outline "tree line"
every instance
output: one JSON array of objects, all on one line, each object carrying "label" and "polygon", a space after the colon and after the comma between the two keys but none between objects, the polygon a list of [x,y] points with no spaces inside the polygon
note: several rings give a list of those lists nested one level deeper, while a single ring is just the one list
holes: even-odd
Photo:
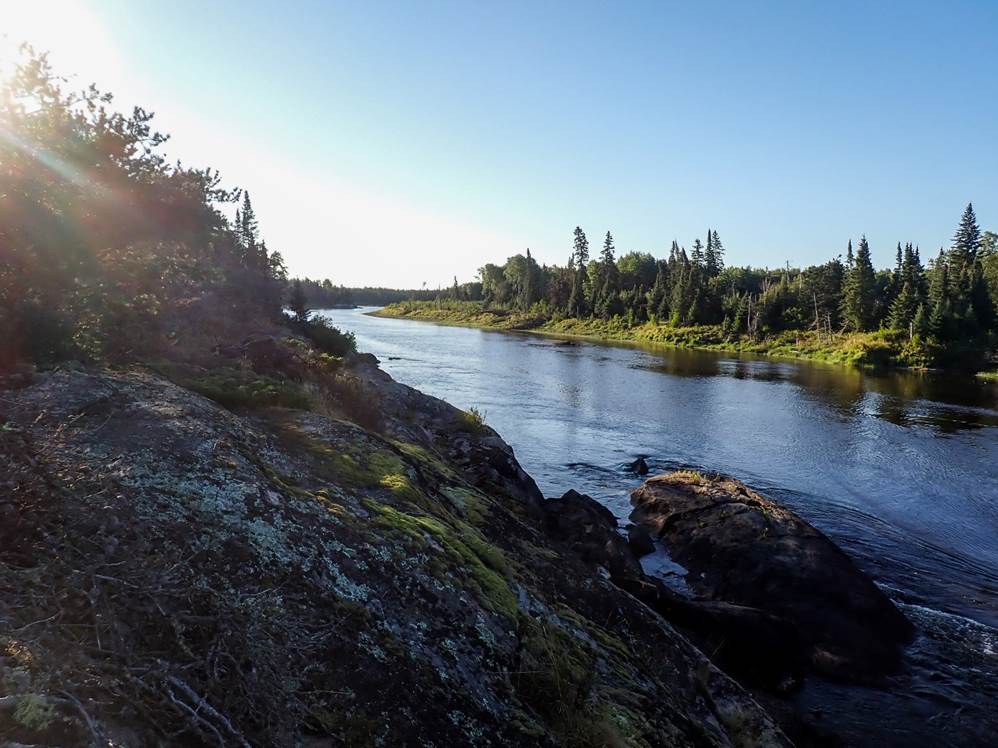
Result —
[{"label": "tree line", "polygon": [[591,257],[588,237],[579,226],[574,231],[572,250],[564,266],[539,265],[529,251],[509,258],[504,265],[486,264],[479,271],[478,282],[454,286],[443,297],[482,301],[488,307],[532,312],[545,318],[620,319],[631,325],[649,322],[677,326],[718,325],[725,334],[758,337],[785,330],[813,330],[826,334],[894,330],[938,360],[967,350],[984,351],[993,348],[998,326],[998,235],[980,230],[972,204],[966,207],[951,246],[924,263],[918,245],[897,243],[893,268],[875,270],[868,240],[863,236],[855,246],[850,239],[844,255],[811,267],[771,269],[725,266],[725,249],[716,229],[693,241],[690,250],[674,241],[665,259],[643,252],[617,253],[612,234],[607,231],[598,255]]},{"label": "tree line", "polygon": [[441,294],[441,289],[395,289],[380,287],[349,287],[333,284],[328,278],[321,281],[307,278],[295,278],[289,281],[288,294],[295,293],[298,287],[310,309],[327,309],[340,307],[365,306],[382,306],[406,300],[428,301],[438,298]]}]

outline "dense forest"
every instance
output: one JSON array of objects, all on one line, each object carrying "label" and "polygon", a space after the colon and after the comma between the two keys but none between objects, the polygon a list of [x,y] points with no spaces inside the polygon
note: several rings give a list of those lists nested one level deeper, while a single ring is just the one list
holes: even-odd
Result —
[{"label": "dense forest", "polygon": [[667,257],[659,260],[644,251],[617,255],[612,234],[607,232],[598,256],[591,256],[589,241],[581,228],[575,228],[572,251],[565,266],[539,265],[528,252],[508,258],[504,265],[487,264],[480,269],[478,282],[453,285],[440,299],[479,301],[485,309],[515,310],[544,319],[616,320],[628,326],[648,323],[678,327],[717,325],[724,336],[757,338],[787,330],[813,331],[830,336],[846,332],[891,331],[904,340],[907,361],[924,363],[979,362],[994,349],[998,324],[998,235],[980,229],[972,205],[966,206],[951,246],[925,262],[917,245],[897,243],[893,268],[875,270],[867,238],[848,244],[844,255],[820,265],[776,270],[725,266],[724,247],[716,230],[708,230],[703,240],[695,239],[690,250],[674,241]]},{"label": "dense forest", "polygon": [[[218,172],[169,162],[160,150],[168,137],[152,128],[153,113],[136,107],[129,116],[113,110],[112,96],[92,86],[82,91],[67,90],[66,81],[53,72],[45,56],[25,47],[23,60],[0,94],[0,372],[24,362],[43,364],[64,360],[123,362],[154,358],[165,350],[225,341],[238,334],[239,322],[257,318],[284,322],[283,308],[288,276],[280,253],[266,248],[248,191],[223,188]],[[308,315],[296,322],[299,331],[342,353],[353,341]],[[235,219],[227,217],[225,207],[235,207]]]}]

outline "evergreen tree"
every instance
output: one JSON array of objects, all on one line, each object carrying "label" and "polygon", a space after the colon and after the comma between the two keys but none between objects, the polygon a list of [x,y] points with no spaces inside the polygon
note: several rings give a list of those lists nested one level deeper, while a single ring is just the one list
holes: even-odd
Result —
[{"label": "evergreen tree", "polygon": [[708,231],[708,238],[705,256],[706,269],[708,277],[717,277],[724,268],[723,256],[724,250],[716,230],[714,231]]},{"label": "evergreen tree", "polygon": [[[871,259],[869,245],[864,235],[846,275],[841,305],[841,314],[846,325],[857,331],[863,331],[871,328],[875,319],[876,291],[876,278]],[[850,241],[848,257],[852,254]]]},{"label": "evergreen tree", "polygon": [[963,214],[952,245],[952,253],[965,265],[972,263],[976,258],[981,242],[981,232],[977,222],[972,203],[969,203]]},{"label": "evergreen tree", "polygon": [[900,288],[890,307],[888,323],[891,328],[914,332],[913,324],[918,311],[924,307],[923,272],[918,257],[911,244],[905,246],[900,268],[897,274],[899,278]]},{"label": "evergreen tree", "polygon": [[940,248],[939,254],[933,265],[930,275],[930,282],[928,296],[929,306],[928,328],[931,335],[938,341],[948,340],[951,336],[954,326],[948,263],[944,250]]},{"label": "evergreen tree", "polygon": [[298,322],[303,323],[308,321],[310,314],[307,297],[301,280],[296,278],[292,284],[289,302],[289,307]]},{"label": "evergreen tree", "polygon": [[581,268],[585,268],[589,260],[589,247],[587,238],[581,227],[577,226],[574,231],[574,245],[573,252],[576,264]]},{"label": "evergreen tree", "polygon": [[704,257],[703,246],[698,237],[694,242],[690,259],[693,265],[699,267],[704,267]]},{"label": "evergreen tree", "polygon": [[615,265],[615,250],[614,243],[611,232],[607,231],[600,257],[600,261],[604,268],[604,270],[608,270],[610,266]]},{"label": "evergreen tree", "polygon": [[585,298],[585,283],[586,271],[582,266],[575,270],[573,280],[571,291],[569,296],[567,312],[570,317],[580,318],[584,318],[587,312]]},{"label": "evergreen tree", "polygon": [[651,313],[654,313],[659,320],[667,319],[668,314],[660,314],[660,309],[667,295],[667,289],[665,271],[660,265],[653,285],[647,296],[648,308]]}]

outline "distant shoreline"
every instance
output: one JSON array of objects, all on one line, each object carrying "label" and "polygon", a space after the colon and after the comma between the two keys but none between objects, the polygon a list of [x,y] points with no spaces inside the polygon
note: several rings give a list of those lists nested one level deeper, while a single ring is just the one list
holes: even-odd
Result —
[{"label": "distant shoreline", "polygon": [[[365,313],[371,316],[428,322],[445,325],[514,333],[528,333],[545,337],[606,342],[631,343],[686,349],[749,354],[773,358],[869,368],[894,369],[926,372],[940,369],[906,364],[897,359],[903,342],[897,335],[886,332],[820,334],[814,331],[786,331],[757,340],[743,336],[733,339],[725,336],[718,325],[679,327],[648,322],[628,327],[626,320],[575,319],[549,320],[527,313],[487,309],[475,302],[448,302],[439,307],[433,302],[402,302]],[[979,372],[978,377],[985,381],[998,381],[998,372]]]}]

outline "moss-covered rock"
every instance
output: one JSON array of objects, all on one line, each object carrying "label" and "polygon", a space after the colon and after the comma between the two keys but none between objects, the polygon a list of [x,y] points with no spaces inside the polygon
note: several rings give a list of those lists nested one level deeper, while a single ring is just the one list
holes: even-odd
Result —
[{"label": "moss-covered rock", "polygon": [[786,741],[761,708],[660,617],[598,575],[580,558],[549,547],[535,513],[541,496],[503,441],[484,424],[477,434],[455,428],[462,416],[453,408],[392,381],[369,361],[359,361],[345,375],[379,413],[379,433],[311,409],[228,410],[193,391],[149,374],[78,370],[53,371],[0,399],[0,474],[8,489],[0,500],[0,683],[25,706],[0,712],[0,738],[36,744],[55,723],[63,725],[59,745],[107,744],[316,745],[780,745]]}]

